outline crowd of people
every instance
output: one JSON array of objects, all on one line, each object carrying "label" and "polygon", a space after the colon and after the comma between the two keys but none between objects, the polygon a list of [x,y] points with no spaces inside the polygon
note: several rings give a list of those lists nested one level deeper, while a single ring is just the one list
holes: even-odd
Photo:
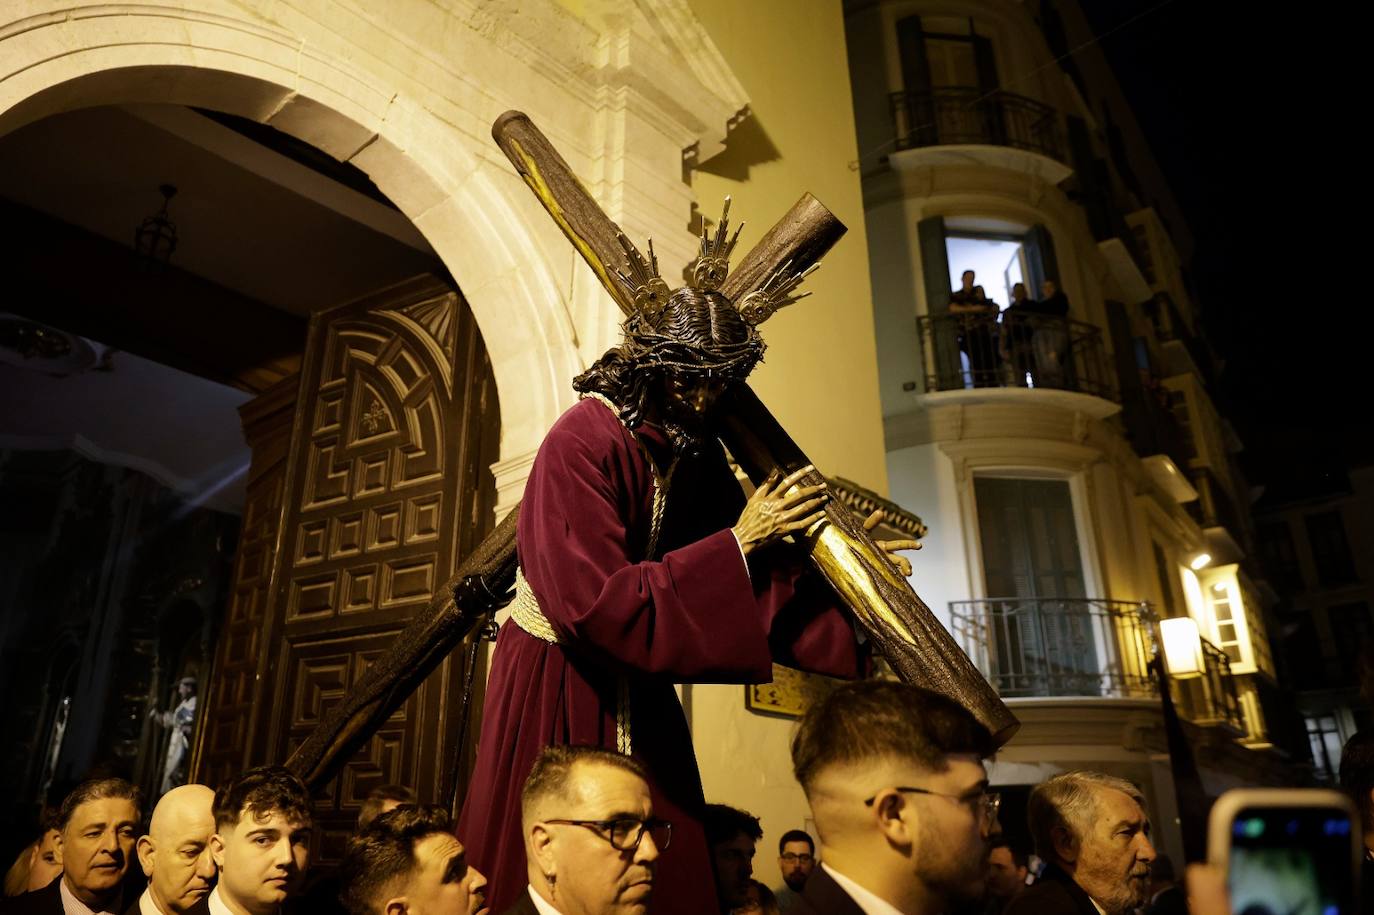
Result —
[{"label": "crowd of people", "polygon": [[[794,828],[778,838],[778,886],[755,880],[754,859],[763,834],[758,817],[728,805],[709,804],[699,813],[711,853],[715,896],[724,915],[934,915],[1168,915],[1190,911],[1170,863],[1156,852],[1143,795],[1131,782],[1091,770],[1058,774],[1031,790],[1026,821],[1034,849],[1015,848],[1000,835],[998,794],[990,789],[985,762],[992,748],[986,731],[954,702],[890,680],[863,680],[840,687],[808,710],[791,744],[791,761],[810,808],[815,835]],[[339,865],[309,871],[314,813],[307,787],[283,766],[253,768],[217,787],[186,784],[163,795],[144,824],[138,789],[118,777],[87,780],[64,798],[52,821],[7,876],[2,915],[269,915],[294,912],[357,915],[479,915],[487,910],[488,881],[473,865],[446,809],[418,802],[410,789],[385,785],[368,796]],[[520,826],[526,861],[525,886],[505,915],[625,915],[680,911],[655,891],[659,861],[672,853],[673,822],[659,816],[647,772],[635,758],[597,747],[554,745],[541,749],[520,793]],[[1374,736],[1354,738],[1341,773],[1369,819],[1374,788]],[[134,860],[147,885],[129,894]],[[1208,915],[1218,911],[1194,895],[1194,913]]]},{"label": "crowd of people", "polygon": [[1066,318],[1069,312],[1069,301],[1052,278],[1041,282],[1041,299],[1030,299],[1025,283],[1017,282],[1010,290],[1011,300],[1005,310],[987,296],[972,270],[965,270],[961,277],[961,288],[950,292],[949,311],[955,318],[959,348],[967,360],[967,380],[973,387],[998,387],[1006,385],[1040,387],[1065,387],[1072,369]]}]

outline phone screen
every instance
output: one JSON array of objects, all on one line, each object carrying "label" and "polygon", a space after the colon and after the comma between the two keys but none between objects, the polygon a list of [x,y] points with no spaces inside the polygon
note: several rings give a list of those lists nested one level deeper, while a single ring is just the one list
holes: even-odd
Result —
[{"label": "phone screen", "polygon": [[1232,912],[1236,915],[1346,915],[1355,912],[1356,897],[1351,844],[1357,840],[1358,832],[1344,811],[1330,807],[1243,807],[1232,822],[1228,880]]}]

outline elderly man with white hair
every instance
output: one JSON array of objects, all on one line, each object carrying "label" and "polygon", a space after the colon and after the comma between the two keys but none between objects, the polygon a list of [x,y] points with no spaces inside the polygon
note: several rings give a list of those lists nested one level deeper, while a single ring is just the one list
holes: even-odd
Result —
[{"label": "elderly man with white hair", "polygon": [[1151,881],[1151,866],[1157,855],[1150,839],[1150,825],[1141,791],[1127,780],[1096,772],[1080,771],[1058,775],[1035,787],[1027,804],[1027,819],[1037,855],[1048,863],[1039,881],[1013,898],[1003,915],[1128,915],[1147,903]]}]

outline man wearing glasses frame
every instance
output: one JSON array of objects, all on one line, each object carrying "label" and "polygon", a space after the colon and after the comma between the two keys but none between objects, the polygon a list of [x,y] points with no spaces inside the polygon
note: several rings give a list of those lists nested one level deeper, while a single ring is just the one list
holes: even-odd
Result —
[{"label": "man wearing glasses frame", "polygon": [[631,758],[595,747],[546,746],[536,759],[520,796],[529,888],[504,915],[644,915],[649,911],[658,859],[672,839],[672,824],[655,817],[649,788],[641,765]]},{"label": "man wearing glasses frame", "polygon": [[989,789],[983,761],[994,747],[989,735],[964,709],[946,699],[895,681],[871,680],[843,685],[811,707],[791,744],[794,771],[807,796],[818,832],[820,864],[808,878],[802,895],[788,911],[802,915],[932,915],[977,902],[985,893],[989,844],[996,827],[1000,797]]}]

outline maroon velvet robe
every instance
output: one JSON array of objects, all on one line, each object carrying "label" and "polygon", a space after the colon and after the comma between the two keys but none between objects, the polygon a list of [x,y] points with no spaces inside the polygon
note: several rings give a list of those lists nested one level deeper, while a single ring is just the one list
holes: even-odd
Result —
[{"label": "maroon velvet robe", "polygon": [[[507,622],[499,631],[487,690],[477,760],[456,832],[489,882],[491,910],[498,913],[513,903],[528,884],[518,799],[537,750],[547,744],[590,744],[616,750],[617,675],[630,677],[632,752],[650,773],[656,815],[673,823],[672,843],[659,860],[652,912],[658,915],[708,915],[717,909],[709,856],[700,821],[703,796],[689,729],[673,687],[675,682],[753,683],[770,681],[772,660],[835,676],[855,677],[860,663],[853,631],[834,594],[786,544],[754,553],[747,567],[731,530],[745,499],[718,446],[713,440],[700,458],[682,458],[671,482],[656,560],[644,561],[653,499],[652,471],[629,432],[604,404],[587,398],[562,415],[541,445],[521,503],[517,539],[520,566],[561,643],[551,645]],[[672,454],[661,431],[647,425],[638,431],[665,470]]]}]

